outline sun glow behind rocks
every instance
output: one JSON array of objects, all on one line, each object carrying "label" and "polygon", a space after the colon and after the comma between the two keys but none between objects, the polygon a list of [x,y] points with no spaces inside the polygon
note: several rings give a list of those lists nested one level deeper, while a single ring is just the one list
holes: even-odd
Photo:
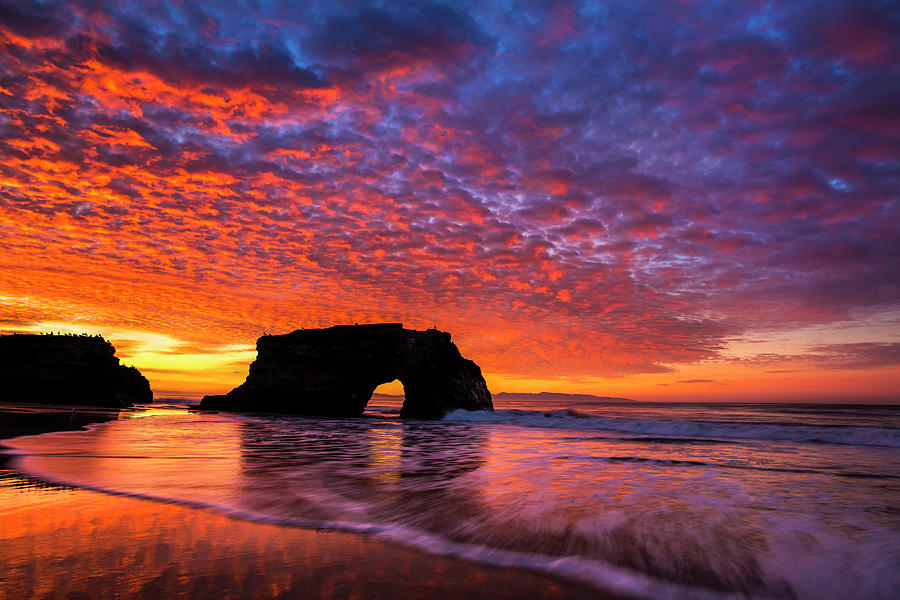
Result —
[{"label": "sun glow behind rocks", "polygon": [[214,346],[192,343],[165,335],[105,326],[58,322],[38,322],[27,326],[12,326],[7,331],[13,333],[51,333],[100,335],[116,347],[116,355],[122,364],[139,367],[142,374],[156,382],[155,390],[156,396],[199,396],[224,386],[235,386],[247,376],[247,367],[257,354],[254,346],[233,344]]},{"label": "sun glow behind rocks", "polygon": [[887,399],[900,384],[900,280],[898,122],[895,100],[900,92],[897,9],[886,2],[803,2],[780,6],[632,3],[521,3],[509,11],[492,3],[373,5],[354,11],[332,3],[276,9],[207,2],[161,7],[137,3],[49,2],[0,10],[0,236],[0,330],[39,331],[51,322],[63,331],[101,333],[116,344],[120,357],[145,371],[158,394],[223,392],[243,379],[259,334],[342,323],[390,321],[451,331],[463,354],[478,360],[493,391],[565,391],[661,398],[841,397]]}]

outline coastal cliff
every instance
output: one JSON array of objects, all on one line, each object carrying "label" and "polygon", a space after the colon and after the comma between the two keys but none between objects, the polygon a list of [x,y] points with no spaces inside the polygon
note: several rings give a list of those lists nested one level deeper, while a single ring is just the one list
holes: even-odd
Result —
[{"label": "coastal cliff", "polygon": [[439,418],[452,409],[493,410],[491,396],[478,365],[462,357],[448,333],[434,329],[423,331],[405,329],[398,323],[335,326],[325,329],[305,329],[282,335],[265,335],[257,340],[257,358],[251,365],[245,382],[227,394],[203,397],[200,408],[273,412],[326,416],[360,416],[377,386],[398,379],[404,386],[405,400],[401,410],[401,417],[420,418]]},{"label": "coastal cliff", "polygon": [[138,402],[151,402],[153,396],[147,379],[135,368],[121,365],[112,344],[98,336],[14,334],[0,336],[0,400],[12,402],[119,407],[126,407]]}]

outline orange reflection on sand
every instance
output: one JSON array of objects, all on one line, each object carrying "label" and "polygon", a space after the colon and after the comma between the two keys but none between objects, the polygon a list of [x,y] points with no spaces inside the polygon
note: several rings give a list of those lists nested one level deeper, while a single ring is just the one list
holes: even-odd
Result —
[{"label": "orange reflection on sand", "polygon": [[447,590],[484,594],[493,597],[597,597],[595,593],[521,572],[485,569],[388,545],[363,536],[328,531],[293,528],[235,520],[215,513],[168,504],[45,485],[6,473],[0,482],[0,561],[4,565],[0,581],[0,600],[23,600],[31,598],[274,598],[447,597]]},{"label": "orange reflection on sand", "polygon": [[240,424],[232,420],[204,414],[198,415],[181,412],[165,416],[159,415],[140,428],[129,427],[127,423],[109,422],[87,432],[63,432],[37,439],[27,438],[9,443],[15,447],[34,454],[22,458],[22,463],[30,473],[44,474],[56,481],[67,483],[89,482],[92,487],[119,491],[126,484],[128,491],[153,497],[189,498],[194,501],[213,501],[215,496],[206,497],[203,493],[214,494],[221,488],[240,489],[241,442]]}]

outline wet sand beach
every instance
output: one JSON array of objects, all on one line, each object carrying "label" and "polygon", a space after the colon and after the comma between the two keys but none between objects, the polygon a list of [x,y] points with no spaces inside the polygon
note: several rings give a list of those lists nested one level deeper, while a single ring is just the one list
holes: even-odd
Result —
[{"label": "wet sand beach", "polygon": [[900,476],[900,411],[897,407],[616,403],[508,403],[491,413],[460,411],[437,421],[400,419],[397,406],[375,405],[362,418],[338,419],[200,411],[175,400],[116,411],[13,406],[0,413],[4,435],[48,433],[3,440],[7,461],[0,494],[0,598],[274,598],[278,597],[383,598],[587,598],[612,593],[630,597],[669,599],[791,598],[795,600],[894,599],[900,586],[897,504]]},{"label": "wet sand beach", "polygon": [[[203,509],[48,484],[17,471],[14,458],[5,456],[0,471],[0,600],[43,598],[589,598],[605,597],[599,591],[520,570],[486,567],[450,558],[434,556],[359,534],[250,522]],[[3,438],[69,429],[117,417],[117,412],[80,408],[73,419],[70,408],[5,405],[0,406],[0,434]]]}]

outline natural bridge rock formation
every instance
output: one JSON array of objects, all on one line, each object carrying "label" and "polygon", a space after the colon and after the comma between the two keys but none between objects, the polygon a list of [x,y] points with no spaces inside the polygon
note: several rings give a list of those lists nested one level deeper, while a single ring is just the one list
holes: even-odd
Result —
[{"label": "natural bridge rock formation", "polygon": [[0,336],[0,400],[30,403],[127,407],[136,402],[151,402],[153,396],[148,382],[136,368],[120,365],[113,346],[101,337],[97,336],[15,334]]},{"label": "natural bridge rock formation", "polygon": [[249,375],[244,383],[227,394],[203,397],[200,407],[211,409],[274,412],[326,416],[360,416],[377,386],[398,379],[404,385],[405,399],[400,416],[414,418],[438,418],[453,409],[493,410],[491,396],[478,365],[462,357],[448,334],[437,330],[418,331],[405,329],[398,323],[344,325],[323,329],[298,330],[285,335],[265,335],[257,340],[257,358],[250,366]]}]

